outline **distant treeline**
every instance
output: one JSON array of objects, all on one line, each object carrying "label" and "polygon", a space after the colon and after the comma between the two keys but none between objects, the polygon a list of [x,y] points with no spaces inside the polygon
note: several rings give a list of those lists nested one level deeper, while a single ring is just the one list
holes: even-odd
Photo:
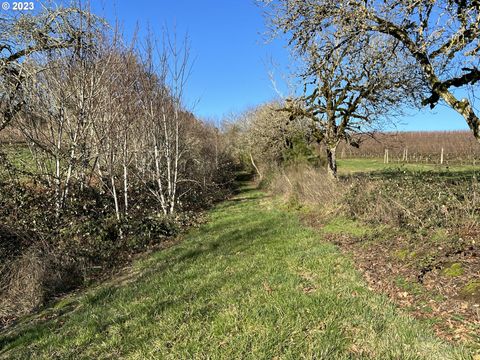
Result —
[{"label": "distant treeline", "polygon": [[338,153],[341,158],[383,158],[387,149],[391,161],[420,162],[436,163],[440,162],[443,147],[444,163],[470,163],[480,159],[480,145],[470,131],[421,131],[419,132],[391,132],[379,133],[372,135],[359,135],[360,144],[359,148],[352,147],[344,143],[340,143]]}]

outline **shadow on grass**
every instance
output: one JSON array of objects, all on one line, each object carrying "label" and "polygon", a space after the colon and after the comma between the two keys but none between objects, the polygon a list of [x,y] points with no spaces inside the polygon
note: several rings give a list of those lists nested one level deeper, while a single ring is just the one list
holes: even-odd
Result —
[{"label": "shadow on grass", "polygon": [[255,187],[253,186],[254,174],[245,171],[241,171],[236,175],[235,180],[233,187],[233,190],[234,194],[239,194],[241,193],[255,190]]},{"label": "shadow on grass", "polygon": [[[61,309],[52,308],[48,310],[48,316],[43,313],[27,319],[13,327],[9,332],[0,333],[0,356],[6,352],[38,341],[50,335],[52,331],[58,332],[63,326],[78,323],[79,319],[71,319],[72,313],[79,309],[76,313],[85,326],[89,319],[80,309],[86,307],[106,310],[113,312],[113,316],[100,317],[99,323],[95,324],[97,332],[103,332],[111,324],[121,324],[135,317],[135,311],[128,316],[115,312],[112,304],[117,297],[125,296],[124,291],[129,292],[133,283],[136,287],[145,286],[145,291],[151,291],[149,283],[155,281],[162,285],[164,281],[164,275],[167,270],[175,267],[175,283],[180,284],[180,290],[167,295],[173,296],[176,300],[158,299],[149,309],[158,315],[173,306],[179,306],[182,302],[187,304],[199,297],[210,297],[214,294],[218,293],[227,282],[231,281],[232,274],[221,273],[221,275],[215,276],[202,287],[187,285],[201,281],[204,272],[209,270],[208,264],[212,258],[230,256],[234,257],[252,249],[253,242],[258,239],[272,239],[276,229],[272,223],[273,219],[265,218],[249,217],[238,212],[238,215],[225,217],[194,234],[192,239],[159,253],[159,258],[153,258],[141,266],[143,270],[130,276],[127,283],[120,282],[120,286],[110,282],[99,285],[99,289],[76,300]],[[240,206],[239,201],[249,202],[264,197],[260,192],[250,197],[241,198],[222,205],[221,211],[226,213],[225,207]],[[208,307],[202,310],[196,310],[192,317],[205,316],[216,309]],[[189,272],[197,261],[204,261],[202,270],[193,275]],[[141,292],[131,292],[131,297],[141,296]],[[253,193],[254,189],[248,189],[241,192]],[[130,306],[143,306],[139,304]]]},{"label": "shadow on grass", "polygon": [[16,347],[18,347],[42,337],[46,333],[62,327],[62,323],[61,319],[78,309],[79,301],[72,301],[72,302],[60,308],[48,308],[42,311],[41,313],[29,316],[3,331],[0,331],[0,356],[6,351]]},{"label": "shadow on grass", "polygon": [[[4,329],[0,328],[0,355],[11,348],[20,346],[24,343],[28,343],[40,338],[53,329],[57,329],[63,325],[63,319],[67,318],[69,314],[74,312],[83,301],[91,305],[96,303],[105,301],[105,299],[114,295],[117,289],[143,278],[145,274],[131,270],[116,277],[95,285],[104,289],[98,290],[94,290],[96,295],[87,295],[87,297],[81,300],[77,299],[69,300],[69,304],[60,308],[58,307],[64,300],[50,302],[37,313],[25,317],[20,319],[13,324]],[[247,202],[262,198],[262,194],[257,192],[256,188],[252,185],[253,174],[246,172],[239,172],[235,179],[234,192],[237,196],[226,201],[218,206],[222,208],[227,208],[235,205],[240,202]],[[205,254],[214,252],[221,247],[220,243],[226,240],[221,240],[211,243],[207,249],[200,247],[188,250],[182,249],[183,255],[164,262],[155,266],[156,271],[162,273],[170,264],[178,262],[188,262],[197,258]],[[239,239],[232,235],[230,243],[238,240]],[[211,228],[207,231],[219,231],[219,228]],[[227,227],[231,225],[225,224]]]}]

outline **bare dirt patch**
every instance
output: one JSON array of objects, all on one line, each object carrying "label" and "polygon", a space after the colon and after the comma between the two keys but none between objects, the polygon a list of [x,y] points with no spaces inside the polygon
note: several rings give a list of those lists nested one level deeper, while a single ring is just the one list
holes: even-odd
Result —
[{"label": "bare dirt patch", "polygon": [[302,217],[306,224],[321,230],[326,240],[336,244],[353,259],[356,266],[362,273],[370,288],[375,291],[385,293],[398,305],[406,309],[414,316],[430,322],[438,335],[450,341],[466,343],[480,350],[480,247],[478,243],[479,234],[477,229],[459,229],[453,233],[444,233],[440,239],[433,234],[413,236],[409,234],[397,234],[391,229],[374,230],[362,236],[339,232],[332,233],[325,230],[323,221],[312,213]]}]

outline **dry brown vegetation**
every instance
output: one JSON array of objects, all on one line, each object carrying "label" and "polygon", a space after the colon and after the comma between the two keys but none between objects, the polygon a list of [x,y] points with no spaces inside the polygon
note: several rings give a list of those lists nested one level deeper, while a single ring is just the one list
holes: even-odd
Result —
[{"label": "dry brown vegetation", "polygon": [[341,210],[342,206],[337,200],[348,187],[348,184],[341,183],[330,177],[326,176],[325,172],[307,165],[297,165],[280,170],[278,174],[275,174],[268,185],[268,188],[275,194],[280,194],[289,202],[293,204],[297,203],[309,206],[316,206],[321,204],[321,210],[326,214],[337,215]]},{"label": "dry brown vegetation", "polygon": [[25,141],[24,137],[22,135],[20,130],[9,127],[0,132],[0,144],[24,143]]},{"label": "dry brown vegetation", "polygon": [[301,211],[307,224],[320,229],[329,241],[334,242],[350,254],[372,288],[386,293],[399,304],[408,308],[420,317],[431,319],[440,335],[451,339],[478,343],[478,327],[480,323],[480,283],[480,248],[479,244],[480,208],[480,185],[474,173],[436,173],[422,172],[418,173],[392,170],[381,173],[367,174],[345,177],[337,182],[328,177],[325,171],[303,166],[287,169],[275,175],[270,183],[269,188],[273,193],[282,195],[289,206]]}]

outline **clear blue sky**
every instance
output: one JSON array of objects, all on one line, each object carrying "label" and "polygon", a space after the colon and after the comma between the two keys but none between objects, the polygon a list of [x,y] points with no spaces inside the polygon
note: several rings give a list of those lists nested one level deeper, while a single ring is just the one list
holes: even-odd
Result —
[{"label": "clear blue sky", "polygon": [[[217,120],[223,116],[272,99],[277,97],[269,77],[269,71],[274,70],[277,84],[281,91],[285,91],[282,78],[288,75],[289,53],[280,39],[266,44],[264,34],[266,30],[261,8],[251,0],[141,0],[94,1],[93,10],[114,23],[116,17],[123,25],[127,35],[132,34],[138,22],[141,33],[150,25],[151,30],[160,34],[165,25],[170,29],[176,28],[178,35],[189,34],[191,45],[191,54],[194,59],[193,71],[188,83],[186,98],[187,105],[194,106],[192,111],[200,117]],[[422,111],[410,110],[409,115],[402,118],[398,130],[436,130],[467,129],[465,122],[458,114],[444,106],[438,106],[433,112],[426,108]],[[272,65],[272,60],[279,66],[275,69]]]}]

